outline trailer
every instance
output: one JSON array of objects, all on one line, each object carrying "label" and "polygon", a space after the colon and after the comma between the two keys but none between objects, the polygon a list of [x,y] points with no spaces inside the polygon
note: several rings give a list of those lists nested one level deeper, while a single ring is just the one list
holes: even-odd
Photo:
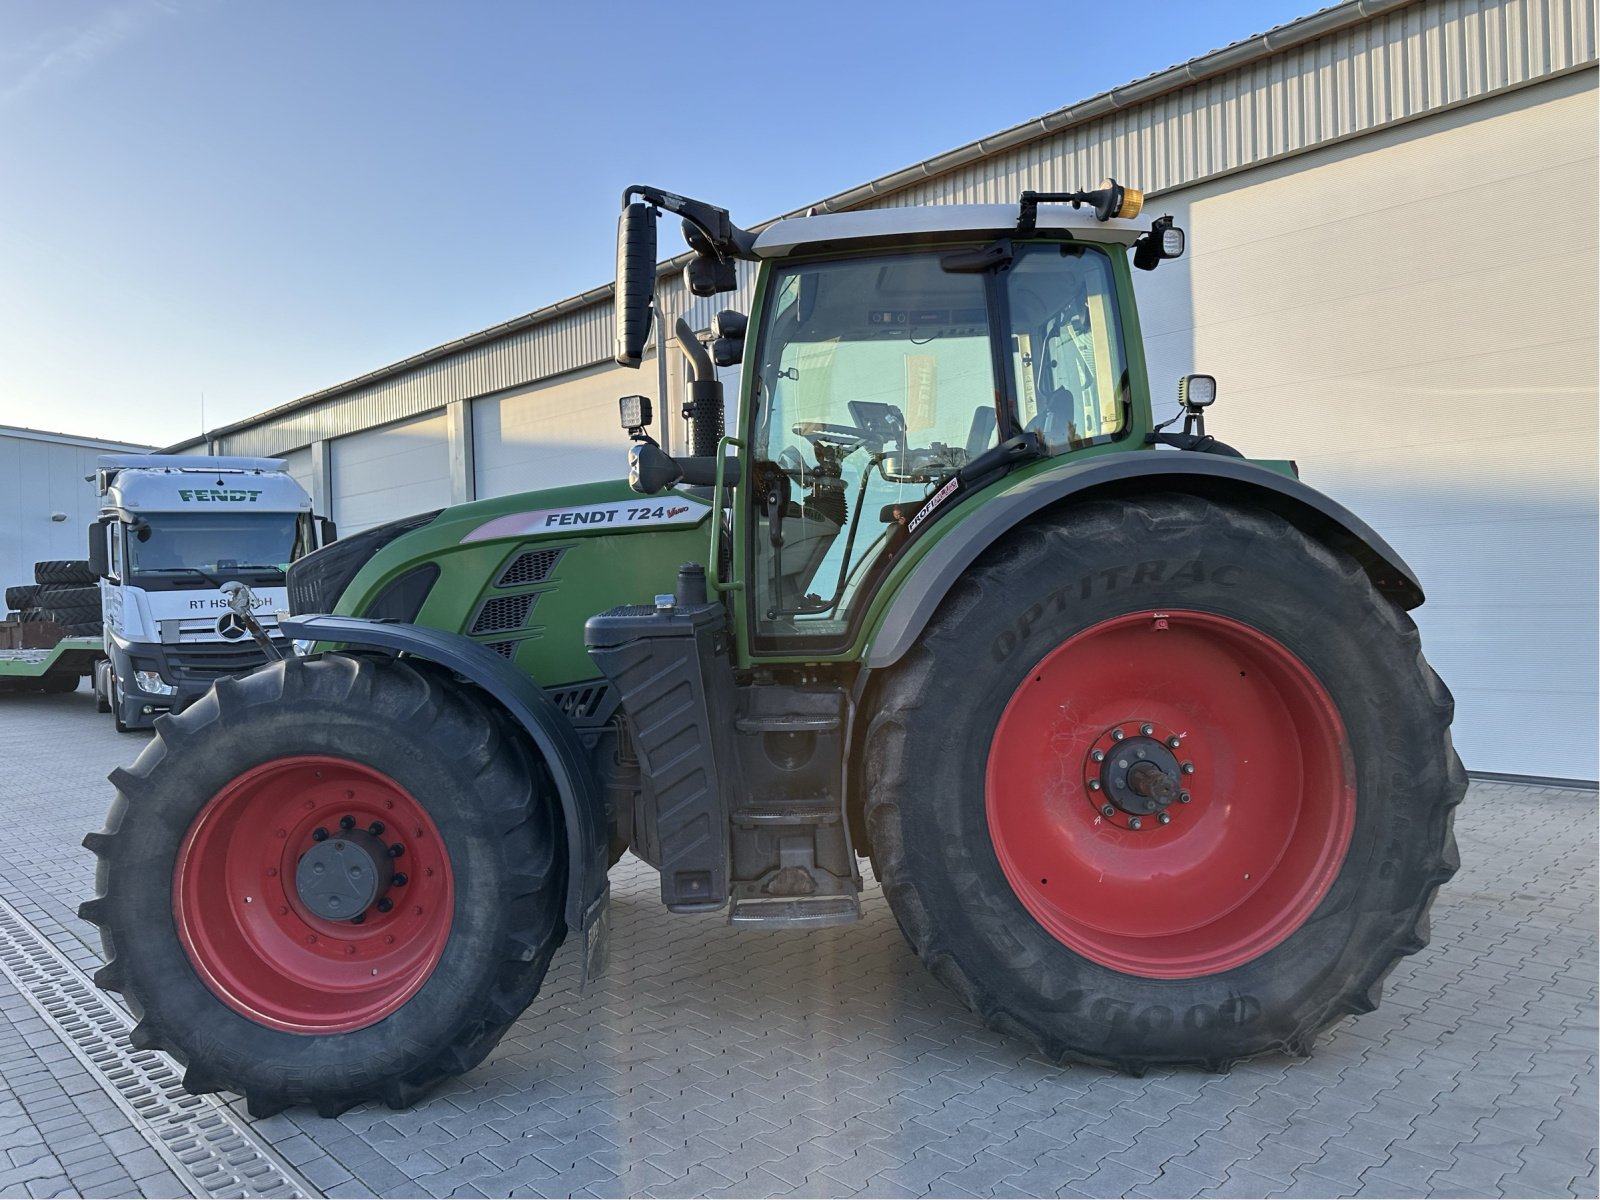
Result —
[{"label": "trailer", "polygon": [[76,690],[81,678],[91,675],[96,663],[105,655],[103,638],[90,636],[65,637],[49,647],[20,647],[0,649],[0,694],[22,692],[64,693]]}]

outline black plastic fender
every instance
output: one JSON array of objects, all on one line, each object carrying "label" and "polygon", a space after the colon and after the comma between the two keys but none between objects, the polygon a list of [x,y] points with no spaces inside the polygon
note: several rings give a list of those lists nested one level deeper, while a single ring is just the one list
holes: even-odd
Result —
[{"label": "black plastic fender", "polygon": [[568,845],[569,866],[565,918],[569,928],[584,935],[585,975],[590,979],[604,967],[608,834],[602,793],[574,727],[536,683],[496,653],[457,634],[398,622],[328,615],[302,615],[281,620],[280,628],[289,638],[405,653],[450,669],[490,694],[527,732],[542,755],[557,787],[562,807]]},{"label": "black plastic fender", "polygon": [[999,536],[1042,510],[1068,501],[1173,491],[1260,508],[1282,517],[1319,542],[1355,558],[1380,592],[1408,610],[1423,604],[1424,593],[1411,568],[1369,525],[1338,503],[1296,479],[1246,460],[1211,454],[1153,451],[1106,455],[1036,475],[1016,487],[986,498],[920,561],[900,587],[869,648],[863,675],[895,663],[912,645],[960,574]]}]

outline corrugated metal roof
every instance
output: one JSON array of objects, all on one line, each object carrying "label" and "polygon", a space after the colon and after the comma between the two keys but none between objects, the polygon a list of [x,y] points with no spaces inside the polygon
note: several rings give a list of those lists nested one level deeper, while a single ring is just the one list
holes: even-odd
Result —
[{"label": "corrugated metal roof", "polygon": [[[1595,64],[1595,18],[1588,0],[1350,0],[936,156],[788,214],[929,203],[1010,203],[1023,187],[1062,191],[1110,174],[1154,194],[1284,157]],[[274,453],[430,411],[450,402],[505,390],[606,361],[612,353],[611,284],[606,284],[210,433],[231,453]],[[659,297],[665,311],[703,328],[718,308],[749,304],[754,272],[741,263],[739,295],[698,300],[673,276],[688,256],[665,262]]]}]

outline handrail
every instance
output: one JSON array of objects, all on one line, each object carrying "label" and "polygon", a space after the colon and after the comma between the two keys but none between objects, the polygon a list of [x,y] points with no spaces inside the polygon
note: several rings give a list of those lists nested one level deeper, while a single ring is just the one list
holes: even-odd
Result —
[{"label": "handrail", "polygon": [[731,578],[726,584],[721,581],[721,524],[726,483],[725,472],[727,461],[725,447],[746,448],[746,442],[730,435],[725,435],[717,442],[714,491],[712,500],[713,512],[708,559],[707,584],[716,593],[739,591],[744,590],[744,580]]}]

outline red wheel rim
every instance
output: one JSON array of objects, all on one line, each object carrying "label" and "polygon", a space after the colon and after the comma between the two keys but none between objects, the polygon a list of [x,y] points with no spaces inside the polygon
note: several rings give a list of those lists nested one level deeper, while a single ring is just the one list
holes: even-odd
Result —
[{"label": "red wheel rim", "polygon": [[[390,777],[370,767],[335,757],[294,756],[268,762],[231,780],[200,810],[182,843],[174,873],[173,906],[178,935],[192,964],[213,991],[229,1007],[258,1023],[293,1032],[311,1034],[347,1032],[371,1025],[398,1009],[422,987],[443,954],[453,919],[453,880],[444,843],[426,810]],[[308,908],[296,889],[296,869],[320,829],[337,838],[346,817],[361,831],[380,821],[382,843],[402,847],[392,866],[401,873],[383,896],[391,905],[383,912],[375,901],[360,924],[322,918]]]},{"label": "red wheel rim", "polygon": [[[1238,621],[1198,611],[1129,614],[1093,625],[1055,648],[1028,674],[1003,712],[992,739],[986,774],[986,814],[997,858],[1015,894],[1039,923],[1066,947],[1108,968],[1152,978],[1192,977],[1225,971],[1262,955],[1298,929],[1330,890],[1348,848],[1355,815],[1354,771],[1338,710],[1314,673],[1281,643]],[[1187,800],[1159,805],[1157,812],[1132,814],[1115,802],[1153,804],[1107,773],[1129,760],[1117,747],[1134,747],[1161,763]],[[1180,743],[1162,758],[1169,738]]]}]

